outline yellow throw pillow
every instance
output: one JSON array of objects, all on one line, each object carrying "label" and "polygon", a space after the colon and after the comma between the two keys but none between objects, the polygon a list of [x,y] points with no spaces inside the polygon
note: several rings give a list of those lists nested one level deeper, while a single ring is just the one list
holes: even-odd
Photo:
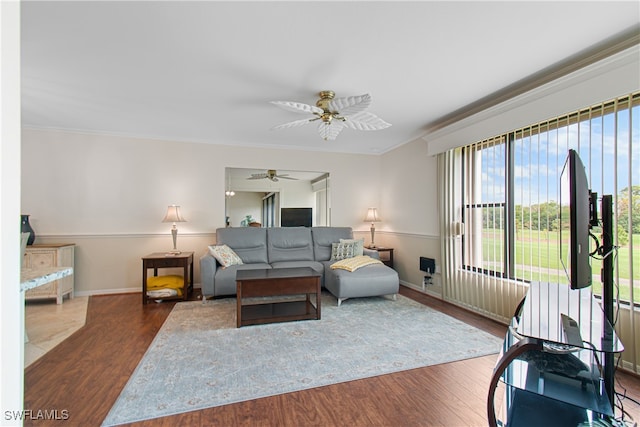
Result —
[{"label": "yellow throw pillow", "polygon": [[147,290],[150,291],[162,289],[175,289],[178,296],[182,296],[183,292],[184,281],[182,276],[176,275],[168,275],[164,276],[148,277],[147,280]]},{"label": "yellow throw pillow", "polygon": [[378,264],[383,264],[380,260],[375,259],[365,255],[361,255],[363,256],[358,256],[341,260],[334,263],[330,266],[333,269],[343,269],[352,272],[362,267],[369,265]]}]

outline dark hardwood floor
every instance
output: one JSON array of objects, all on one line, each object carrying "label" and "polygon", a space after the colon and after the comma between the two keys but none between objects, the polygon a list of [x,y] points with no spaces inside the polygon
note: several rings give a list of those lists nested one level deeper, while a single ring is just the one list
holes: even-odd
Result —
[{"label": "dark hardwood floor", "polygon": [[[497,356],[492,355],[327,386],[136,423],[131,425],[142,426],[390,426],[486,426],[486,396],[488,384]],[[142,306],[139,293],[122,295],[94,296],[90,298],[86,325],[25,370],[25,410],[48,410],[67,411],[68,419],[48,421],[27,419],[23,425],[99,426],[102,422],[173,306],[172,302]],[[505,326],[486,318],[401,286],[402,294],[500,337],[504,336]],[[640,399],[640,382],[637,377],[620,373],[618,391],[624,386],[631,398]],[[637,421],[640,417],[640,408],[628,400],[624,405]]]}]

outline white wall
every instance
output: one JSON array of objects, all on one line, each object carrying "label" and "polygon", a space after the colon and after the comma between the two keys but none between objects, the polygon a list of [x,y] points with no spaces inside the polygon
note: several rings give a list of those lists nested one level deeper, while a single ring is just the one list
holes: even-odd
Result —
[{"label": "white wall", "polygon": [[305,208],[310,207],[315,209],[315,194],[312,189],[309,181],[290,181],[286,187],[286,191],[281,192],[280,207],[285,207],[292,208],[303,207]]},{"label": "white wall", "polygon": [[0,328],[1,349],[0,354],[0,408],[2,412],[1,425],[14,425],[21,424],[13,414],[22,409],[24,383],[22,376],[24,365],[24,296],[20,291],[20,229],[19,225],[20,191],[20,2],[0,1],[0,138],[2,142],[0,146]]},{"label": "white wall", "polygon": [[24,295],[19,291],[20,273],[19,227],[20,191],[20,42],[20,3],[13,1],[0,1],[0,192],[0,340],[2,344],[0,352],[0,408],[2,412],[1,425],[21,425],[18,416],[23,407],[23,397],[24,301]]},{"label": "white wall", "polygon": [[378,227],[383,230],[392,230],[399,233],[415,233],[424,235],[439,236],[439,226],[437,204],[438,199],[437,178],[437,162],[436,157],[427,155],[427,143],[420,139],[399,147],[382,156],[381,163],[383,178],[380,189],[381,204],[379,212],[383,220]]},{"label": "white wall", "polygon": [[[419,257],[424,256],[436,259],[436,266],[440,265],[439,223],[437,177],[437,157],[427,155],[427,142],[420,139],[399,147],[383,155],[381,159],[381,168],[383,175],[380,190],[380,199],[379,212],[383,221],[376,225],[376,243],[394,248],[395,268],[399,273],[401,282],[405,285],[422,289],[423,272],[419,270]],[[428,288],[434,295],[440,296],[439,281],[436,277],[435,285]],[[371,237],[367,237],[365,241],[369,241]]]},{"label": "white wall", "polygon": [[[76,290],[80,295],[110,292],[140,290],[141,257],[151,252],[171,250],[170,224],[161,223],[168,204],[177,203],[188,222],[178,224],[178,250],[195,250],[197,259],[205,252],[207,245],[215,242],[215,228],[224,227],[225,209],[225,167],[268,168],[287,170],[320,170],[330,173],[333,185],[331,225],[352,226],[356,231],[369,229],[361,220],[368,206],[379,205],[379,188],[384,178],[380,172],[381,156],[359,155],[268,149],[244,148],[210,144],[187,143],[65,132],[24,129],[22,137],[22,212],[31,215],[30,221],[37,235],[36,242],[76,242]],[[196,263],[196,283],[199,277],[199,269]]]},{"label": "white wall", "polygon": [[262,216],[262,205],[263,193],[257,192],[237,191],[232,198],[227,199],[227,214],[229,217],[230,225],[234,227],[239,227],[247,215],[251,215],[254,220],[261,223],[264,223]]}]

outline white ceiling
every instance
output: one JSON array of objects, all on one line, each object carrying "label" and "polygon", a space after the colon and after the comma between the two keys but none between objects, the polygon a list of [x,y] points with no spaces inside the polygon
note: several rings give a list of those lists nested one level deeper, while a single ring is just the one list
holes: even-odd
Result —
[{"label": "white ceiling", "polygon": [[[639,2],[585,1],[554,2],[414,1],[410,2],[312,1],[281,2],[207,1],[184,2],[176,1],[108,2],[88,1],[22,1],[22,119],[25,127],[69,130],[171,140],[260,147],[264,146],[356,153],[381,153],[420,137],[436,120],[640,23]],[[314,104],[320,90],[334,90],[338,97],[371,93],[373,100],[369,110],[394,126],[373,133],[345,129],[335,141],[322,141],[313,125],[272,132],[272,126],[304,117],[267,103],[272,100],[289,100]]]}]

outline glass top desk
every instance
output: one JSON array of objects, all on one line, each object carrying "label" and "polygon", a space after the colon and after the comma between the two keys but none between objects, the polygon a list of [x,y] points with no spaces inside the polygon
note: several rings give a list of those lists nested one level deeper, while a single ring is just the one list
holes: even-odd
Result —
[{"label": "glass top desk", "polygon": [[[532,282],[525,298],[517,310],[508,329],[500,356],[492,377],[487,404],[489,426],[575,426],[590,419],[614,417],[613,408],[606,387],[607,381],[613,381],[604,376],[599,368],[600,362],[609,354],[622,352],[624,348],[598,302],[593,296],[590,289],[572,290],[568,285],[540,282]],[[564,331],[562,314],[576,321],[581,337],[580,343],[568,339]],[[500,398],[495,392],[502,383]],[[501,404],[497,414],[495,405],[496,401]]]},{"label": "glass top desk", "polygon": [[570,345],[563,331],[562,313],[575,320],[579,326],[583,342],[581,347],[586,349],[610,353],[622,352],[624,348],[611,325],[605,316],[600,304],[593,296],[590,288],[575,290],[570,289],[568,285],[542,282],[532,282],[519,315],[517,331],[519,335],[541,340],[547,343]]}]

